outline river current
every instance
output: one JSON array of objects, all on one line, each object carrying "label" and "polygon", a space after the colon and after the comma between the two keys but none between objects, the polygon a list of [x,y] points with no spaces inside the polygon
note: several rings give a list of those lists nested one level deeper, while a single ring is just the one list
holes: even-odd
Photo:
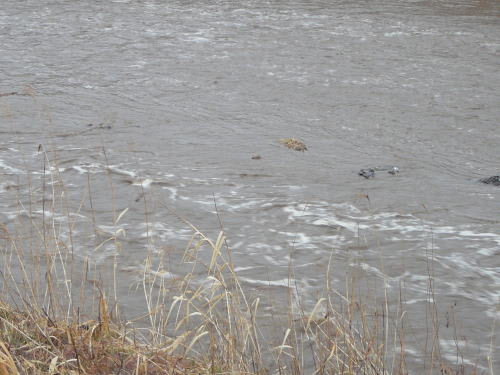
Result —
[{"label": "river current", "polygon": [[[77,211],[73,236],[84,238],[94,225],[103,233],[114,233],[113,217],[127,209],[117,226],[125,231],[117,275],[121,302],[127,303],[129,314],[141,313],[141,299],[129,289],[132,279],[142,276],[144,252],[151,247],[179,257],[193,232],[168,207],[215,239],[223,224],[239,278],[252,293],[269,295],[286,303],[292,258],[295,282],[307,307],[313,306],[324,283],[327,263],[332,259],[332,281],[341,288],[352,275],[389,292],[389,302],[397,304],[401,289],[414,322],[408,353],[419,361],[419,340],[423,339],[431,268],[443,336],[440,343],[444,354],[455,347],[454,333],[445,331],[452,310],[456,318],[466,363],[477,362],[486,369],[485,357],[493,350],[500,352],[500,339],[492,334],[492,326],[500,317],[500,187],[479,183],[479,178],[500,174],[500,3],[493,0],[395,1],[297,1],[67,1],[29,0],[0,3],[0,93],[18,93],[0,96],[0,220],[7,226],[23,214],[19,208],[40,184],[43,167],[42,151],[49,153],[53,171],[62,175],[71,208]],[[98,248],[76,239],[74,253],[88,257],[104,271],[117,258],[112,242]],[[399,175],[378,171],[372,180],[358,176],[358,170],[383,165],[399,166]],[[278,139],[290,137],[304,141],[309,149],[301,153],[283,147]],[[170,278],[180,276],[172,268]]]}]

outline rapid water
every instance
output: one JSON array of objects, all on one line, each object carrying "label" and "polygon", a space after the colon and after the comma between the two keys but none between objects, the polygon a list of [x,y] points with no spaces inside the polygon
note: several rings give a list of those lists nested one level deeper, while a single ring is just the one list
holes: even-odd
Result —
[{"label": "rapid water", "polygon": [[[456,314],[466,362],[483,361],[489,350],[500,350],[500,339],[491,336],[493,322],[500,317],[500,188],[476,182],[480,178],[500,173],[500,3],[493,0],[431,1],[143,1],[25,1],[0,4],[0,93],[22,94],[0,96],[0,218],[5,226],[20,216],[19,202],[28,203],[29,191],[40,191],[44,149],[49,153],[53,172],[62,174],[70,206],[77,211],[74,238],[92,232],[94,224],[101,233],[113,233],[113,213],[129,209],[118,225],[127,232],[119,258],[118,281],[122,301],[128,304],[130,316],[141,311],[139,298],[129,291],[130,280],[141,276],[144,253],[149,246],[179,258],[192,232],[163,206],[170,207],[211,237],[216,237],[222,220],[240,280],[254,293],[264,293],[286,301],[290,259],[292,255],[296,282],[305,304],[313,304],[324,285],[326,266],[332,256],[332,281],[342,289],[347,276],[374,281],[376,294],[386,287],[392,303],[397,304],[401,287],[414,321],[408,353],[419,361],[419,341],[424,340],[430,267],[439,306],[443,352],[454,348],[454,333],[446,330],[449,314]],[[117,249],[110,243],[96,249],[89,242],[75,241],[75,253],[102,266],[103,271],[113,261]],[[396,164],[402,172],[395,177],[380,171],[370,180],[357,176],[358,169]],[[307,143],[308,152],[294,152],[279,145],[279,138],[296,137]]]}]

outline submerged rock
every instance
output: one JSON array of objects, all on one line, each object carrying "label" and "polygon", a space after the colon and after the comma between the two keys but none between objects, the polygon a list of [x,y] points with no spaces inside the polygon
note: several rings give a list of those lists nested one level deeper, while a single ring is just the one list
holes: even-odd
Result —
[{"label": "submerged rock", "polygon": [[303,152],[307,150],[308,150],[306,146],[302,141],[292,138],[284,138],[279,140],[279,142],[290,149],[297,151],[301,151]]},{"label": "submerged rock", "polygon": [[388,170],[388,174],[395,175],[399,174],[400,170],[398,167],[394,166],[392,167]]},{"label": "submerged rock", "polygon": [[368,168],[370,169],[361,169],[358,173],[358,175],[365,177],[367,179],[376,177],[375,176],[375,170],[372,168]]},{"label": "submerged rock", "polygon": [[485,178],[480,179],[479,181],[483,183],[492,185],[496,186],[500,186],[500,176],[496,175],[498,176],[493,176]]},{"label": "submerged rock", "polygon": [[369,168],[365,169],[361,169],[357,174],[368,179],[371,178],[375,177],[375,172],[378,171],[385,171],[390,174],[392,175],[396,175],[400,173],[400,171],[399,167],[395,166],[384,166],[380,167],[381,166],[377,167]]}]

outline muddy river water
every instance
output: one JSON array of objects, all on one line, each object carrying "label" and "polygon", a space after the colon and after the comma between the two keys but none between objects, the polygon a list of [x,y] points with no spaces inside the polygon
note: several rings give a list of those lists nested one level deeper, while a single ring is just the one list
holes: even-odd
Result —
[{"label": "muddy river water", "polygon": [[[0,3],[0,93],[20,93],[0,96],[0,220],[8,226],[22,213],[19,207],[39,190],[43,166],[41,150],[50,154],[53,170],[62,176],[74,215],[74,253],[99,265],[103,271],[115,260],[116,248],[108,243],[95,250],[88,242],[75,240],[96,228],[113,233],[113,214],[128,209],[117,225],[127,233],[120,251],[117,278],[121,301],[127,305],[130,316],[141,311],[141,297],[130,292],[131,279],[141,276],[145,251],[151,247],[159,251],[182,252],[193,231],[163,207],[168,206],[212,238],[220,231],[219,213],[240,279],[253,294],[264,293],[286,302],[291,255],[295,269],[294,278],[305,305],[312,306],[324,285],[326,265],[332,256],[332,281],[341,288],[347,277],[354,275],[365,284],[387,289],[390,302],[397,304],[402,287],[414,323],[408,353],[417,363],[422,353],[418,343],[424,338],[429,281],[430,259],[442,332],[441,349],[453,359],[454,333],[445,329],[450,315],[456,316],[465,361],[476,362],[487,369],[486,355],[500,349],[500,338],[492,336],[492,326],[500,314],[500,187],[478,183],[479,178],[500,174],[500,3],[493,0],[368,1],[260,1],[69,1],[30,0]],[[377,171],[373,180],[358,176],[359,169],[383,165],[399,166],[399,176]],[[305,141],[309,151],[299,152],[286,149],[277,140],[290,136]]]}]

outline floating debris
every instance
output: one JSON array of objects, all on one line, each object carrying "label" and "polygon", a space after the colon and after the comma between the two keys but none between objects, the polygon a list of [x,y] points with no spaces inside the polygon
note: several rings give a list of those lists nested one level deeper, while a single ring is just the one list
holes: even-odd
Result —
[{"label": "floating debris", "polygon": [[274,177],[271,175],[267,174],[263,174],[255,173],[257,174],[245,173],[241,173],[239,176],[242,178],[246,178],[250,177],[252,178],[269,177]]},{"label": "floating debris", "polygon": [[390,174],[393,175],[397,175],[401,172],[400,171],[399,167],[395,166],[379,166],[377,167],[362,169],[358,172],[358,175],[362,176],[368,179],[370,178],[374,178],[375,176],[375,172],[378,171],[385,171]]},{"label": "floating debris", "polygon": [[6,93],[0,93],[0,97],[7,96],[18,95],[18,93],[16,92],[8,92]]},{"label": "floating debris", "polygon": [[279,142],[288,148],[296,151],[300,151],[304,152],[304,151],[308,150],[306,146],[302,141],[292,138],[284,138],[279,140]]},{"label": "floating debris", "polygon": [[480,179],[479,181],[483,183],[492,185],[496,186],[500,186],[500,177],[498,174],[497,176],[493,176],[485,178]]},{"label": "floating debris", "polygon": [[28,92],[7,92],[5,93],[0,93],[0,97],[9,96],[15,96],[13,95],[22,96],[28,96],[32,94]]},{"label": "floating debris", "polygon": [[388,171],[388,173],[392,175],[396,175],[400,173],[400,169],[396,166],[391,167]]},{"label": "floating debris", "polygon": [[251,159],[256,160],[260,160],[261,158],[261,156],[259,155],[255,155],[251,157]]},{"label": "floating debris", "polygon": [[367,179],[376,177],[375,176],[375,170],[372,168],[368,168],[370,169],[362,169],[358,172],[358,176],[359,175]]}]

